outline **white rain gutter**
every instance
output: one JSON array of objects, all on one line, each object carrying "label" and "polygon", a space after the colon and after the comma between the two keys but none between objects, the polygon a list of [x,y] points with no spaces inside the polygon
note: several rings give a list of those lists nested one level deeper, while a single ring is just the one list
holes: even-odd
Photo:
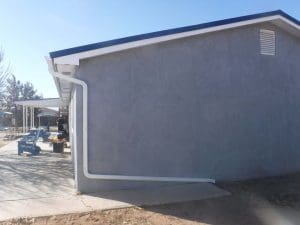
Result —
[{"label": "white rain gutter", "polygon": [[141,176],[119,175],[98,174],[94,174],[89,172],[88,159],[88,131],[87,127],[88,121],[88,88],[87,84],[83,81],[72,77],[55,72],[53,70],[49,72],[54,76],[52,77],[63,80],[73,84],[81,85],[83,92],[83,118],[82,122],[83,132],[83,167],[84,175],[88,178],[92,179],[113,180],[139,181],[147,181],[170,182],[196,182],[215,183],[215,179],[201,178],[177,177],[163,177]]}]

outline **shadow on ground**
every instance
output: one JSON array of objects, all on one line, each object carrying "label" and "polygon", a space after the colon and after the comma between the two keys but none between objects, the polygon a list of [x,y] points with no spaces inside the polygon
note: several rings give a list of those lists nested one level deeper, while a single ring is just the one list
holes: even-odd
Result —
[{"label": "shadow on ground", "polygon": [[73,171],[71,161],[69,155],[51,153],[49,152],[41,152],[41,154],[37,156],[25,155],[19,156],[16,154],[8,154],[0,155],[0,169],[1,173],[0,180],[0,201],[34,198],[54,196],[73,192]]},{"label": "shadow on ground", "polygon": [[[241,182],[222,183],[218,185],[224,189],[230,191],[232,195],[196,201],[183,202],[172,204],[163,204],[157,205],[155,201],[152,206],[142,206],[143,213],[136,214],[129,209],[124,213],[116,212],[116,216],[122,217],[124,221],[128,220],[130,214],[137,216],[140,219],[144,219],[151,224],[158,224],[160,223],[151,222],[151,218],[157,218],[161,217],[162,221],[173,224],[184,224],[188,223],[195,224],[228,225],[232,225],[241,224],[246,225],[250,224],[261,225],[272,225],[276,224],[293,225],[300,224],[300,174],[293,174],[293,175],[271,178],[260,179]],[[100,197],[127,202],[133,204],[137,203],[137,198],[132,198],[131,193],[126,196],[121,195],[117,192],[111,192],[107,193],[102,193]],[[155,192],[152,199],[161,199],[165,198],[165,192],[159,193]],[[182,194],[190,195],[192,190],[187,190]],[[163,220],[168,217],[167,221]]]},{"label": "shadow on ground", "polygon": [[[99,224],[99,221],[105,221],[105,224],[170,224],[174,225],[189,224],[234,225],[238,224],[249,225],[273,225],[278,224],[291,225],[300,224],[300,174],[241,182],[223,183],[217,185],[233,194],[225,196],[226,192],[208,184],[187,184],[167,185],[154,189],[103,192],[99,194],[92,194],[92,196],[134,204],[140,205],[143,199],[146,203],[140,208],[135,208],[112,210],[105,212],[82,213],[71,215],[65,215],[52,217],[19,224]],[[64,195],[70,195],[73,191],[73,173],[70,155],[44,152],[37,156],[17,156],[16,151],[8,150],[0,155],[0,202],[11,201],[19,199],[42,198]],[[180,203],[164,204],[177,198]],[[38,223],[42,221],[51,221],[54,223]],[[194,199],[210,198],[209,199],[193,201]]]},{"label": "shadow on ground", "polygon": [[206,224],[221,225],[250,224],[263,225],[262,221],[255,215],[255,212],[249,209],[249,205],[244,201],[242,199],[229,196],[225,197],[217,198],[212,199],[182,203],[173,204],[157,206],[143,207],[146,210],[165,215],[171,216],[182,219],[201,223]]},{"label": "shadow on ground", "polygon": [[242,182],[222,183],[220,186],[231,192],[231,196],[182,203],[156,206],[142,207],[146,210],[187,220],[206,224],[219,225],[249,224],[262,225],[272,225],[276,224],[291,225],[300,224],[300,174],[292,174],[292,175],[262,179],[253,180]]}]

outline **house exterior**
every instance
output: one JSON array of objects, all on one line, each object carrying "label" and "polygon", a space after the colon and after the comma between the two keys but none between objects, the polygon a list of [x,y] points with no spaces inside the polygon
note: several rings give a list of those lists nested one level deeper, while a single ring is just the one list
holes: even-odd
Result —
[{"label": "house exterior", "polygon": [[164,182],[208,182],[244,179],[285,174],[300,171],[300,62],[300,22],[281,11],[269,12],[141,35],[104,42],[53,52],[48,60],[49,70],[56,82],[61,99],[69,104],[70,130],[74,159],[75,173],[77,189],[82,192],[94,192],[102,190],[139,187],[160,184]]}]

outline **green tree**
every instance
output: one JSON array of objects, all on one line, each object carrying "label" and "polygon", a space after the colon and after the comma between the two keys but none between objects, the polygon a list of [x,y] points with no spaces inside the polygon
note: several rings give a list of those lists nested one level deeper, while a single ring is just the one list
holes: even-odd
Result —
[{"label": "green tree", "polygon": [[[34,87],[32,83],[28,82],[23,83],[17,79],[15,75],[12,75],[11,77],[7,79],[6,84],[6,92],[3,103],[3,109],[6,111],[11,112],[14,116],[16,120],[16,125],[21,127],[22,123],[22,108],[21,106],[17,106],[15,105],[15,101],[25,100],[40,99],[42,98],[42,96],[37,94],[37,90]],[[37,108],[35,111],[35,115],[40,112]],[[3,122],[8,125],[10,123],[8,119],[6,122]]]},{"label": "green tree", "polygon": [[14,102],[20,100],[21,100],[22,88],[22,83],[18,80],[16,79],[15,75],[12,75],[11,77],[7,79],[6,83],[7,83],[6,89],[6,93],[4,99],[4,109],[11,112],[13,107],[15,107],[15,106]]},{"label": "green tree", "polygon": [[35,89],[34,88],[33,84],[29,82],[25,82],[27,83],[22,84],[21,89],[21,99],[24,100],[40,99],[41,97],[41,96],[37,94],[37,90]]}]

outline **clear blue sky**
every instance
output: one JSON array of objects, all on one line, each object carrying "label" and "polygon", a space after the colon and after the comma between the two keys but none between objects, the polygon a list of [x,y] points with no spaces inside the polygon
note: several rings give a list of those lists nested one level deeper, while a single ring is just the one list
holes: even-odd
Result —
[{"label": "clear blue sky", "polygon": [[132,35],[195,24],[216,20],[279,9],[283,10],[295,18],[300,19],[300,0],[193,0],[143,0],[111,0],[107,1],[95,0],[40,0],[0,0],[1,11],[0,16],[0,45],[5,52],[7,59],[11,64],[15,75],[22,81],[30,81],[44,97],[57,97],[57,92],[53,81],[47,70],[47,66],[44,57],[51,51]]}]

